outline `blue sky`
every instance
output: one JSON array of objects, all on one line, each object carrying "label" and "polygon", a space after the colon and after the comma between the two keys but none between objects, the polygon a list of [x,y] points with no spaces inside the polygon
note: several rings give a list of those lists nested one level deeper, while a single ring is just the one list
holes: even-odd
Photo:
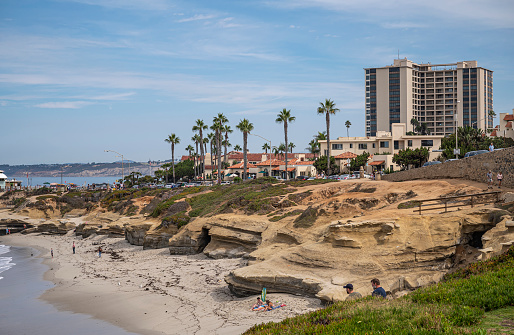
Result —
[{"label": "blue sky", "polygon": [[[230,143],[242,145],[242,134],[234,128],[241,118],[247,118],[255,125],[254,133],[270,139],[275,146],[283,141],[283,126],[274,122],[278,111],[290,108],[297,121],[289,126],[289,138],[296,146],[295,151],[303,151],[314,134],[325,129],[325,118],[316,114],[316,108],[326,97],[334,100],[340,112],[331,119],[331,137],[346,136],[345,120],[351,121],[350,136],[364,136],[364,68],[390,65],[399,53],[415,62],[447,63],[465,60],[477,60],[479,65],[494,71],[494,110],[498,113],[511,111],[514,76],[514,1],[506,0],[435,0],[430,2],[362,0],[199,1],[149,0],[0,0],[0,142],[2,146],[0,164],[20,164],[114,161],[118,159],[104,149],[114,150],[135,161],[170,159],[170,147],[163,140],[173,132],[182,139],[176,150],[176,156],[186,153],[184,148],[191,143],[193,123],[199,118],[210,124],[216,113],[225,113],[234,131],[230,137]],[[264,141],[256,137],[249,137],[249,147],[252,152],[260,152]]]}]

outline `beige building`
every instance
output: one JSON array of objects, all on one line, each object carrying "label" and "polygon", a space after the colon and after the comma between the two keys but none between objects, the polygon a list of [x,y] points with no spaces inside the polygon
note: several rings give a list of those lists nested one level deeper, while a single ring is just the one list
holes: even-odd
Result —
[{"label": "beige building", "polygon": [[514,126],[513,128],[514,120],[514,108],[512,114],[504,113],[500,113],[499,116],[499,125],[497,125],[491,133],[490,136],[507,137],[514,139]]},{"label": "beige building", "polygon": [[413,127],[410,122],[412,118],[416,118],[419,123],[426,123],[431,135],[448,135],[454,133],[455,126],[469,126],[486,130],[493,127],[493,118],[488,116],[488,112],[493,110],[493,72],[477,66],[477,61],[465,61],[449,64],[418,64],[406,59],[395,59],[393,65],[377,68],[365,68],[366,136],[376,136],[381,131],[390,131],[393,123],[403,123],[408,125],[408,131],[412,131]]},{"label": "beige building", "polygon": [[[384,168],[389,168],[398,169],[398,166],[392,162],[393,155],[399,151],[407,148],[414,149],[422,147],[427,147],[430,151],[430,155],[429,160],[433,160],[439,156],[441,152],[433,152],[433,150],[438,150],[441,144],[441,140],[445,137],[441,135],[407,135],[407,125],[404,123],[396,123],[391,125],[391,132],[383,131],[378,131],[376,136],[358,137],[339,137],[330,141],[331,147],[331,154],[341,168],[345,167],[354,156],[352,155],[359,155],[365,152],[369,153],[373,156],[368,164],[373,165],[380,165]],[[319,141],[322,153],[327,154],[327,140]],[[372,164],[374,160],[382,162],[381,164]]]}]

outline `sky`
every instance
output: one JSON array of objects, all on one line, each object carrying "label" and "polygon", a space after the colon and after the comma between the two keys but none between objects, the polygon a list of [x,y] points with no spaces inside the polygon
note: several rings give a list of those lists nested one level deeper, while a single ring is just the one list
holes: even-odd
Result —
[{"label": "sky", "polygon": [[[0,0],[0,164],[81,163],[119,161],[115,154],[103,150],[113,150],[134,161],[162,160],[171,159],[170,145],[163,140],[173,133],[181,139],[175,150],[176,157],[186,153],[185,148],[190,144],[195,120],[200,119],[210,125],[214,116],[223,112],[234,132],[230,136],[231,145],[243,145],[243,135],[235,127],[244,117],[254,124],[254,133],[272,141],[273,147],[284,141],[283,125],[274,122],[278,113],[286,107],[297,119],[289,125],[289,141],[295,144],[294,152],[305,152],[309,142],[316,133],[326,129],[325,118],[315,113],[321,101],[332,99],[340,111],[331,118],[331,138],[346,136],[345,120],[351,121],[350,136],[364,136],[365,114],[364,68],[390,65],[400,55],[418,63],[452,63],[465,60],[477,60],[480,66],[494,71],[494,109],[497,114],[511,111],[514,106],[513,98],[514,66],[514,0],[437,0],[420,2],[408,0],[247,0],[243,1],[209,0]],[[251,152],[261,152],[265,140],[249,135],[248,145]]]}]

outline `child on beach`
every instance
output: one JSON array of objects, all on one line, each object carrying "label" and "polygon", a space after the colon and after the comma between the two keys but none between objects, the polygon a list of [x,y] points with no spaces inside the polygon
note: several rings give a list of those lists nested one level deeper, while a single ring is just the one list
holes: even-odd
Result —
[{"label": "child on beach", "polygon": [[503,179],[503,175],[501,171],[499,172],[498,172],[497,176],[498,184],[498,188],[501,188],[502,181]]},{"label": "child on beach", "polygon": [[75,242],[73,242],[73,247],[72,245],[73,253],[74,255],[75,253]]},{"label": "child on beach", "polygon": [[254,309],[264,305],[264,304],[260,298],[259,296],[257,299],[257,303],[252,306],[252,309]]},{"label": "child on beach", "polygon": [[51,255],[52,259],[54,255],[53,252],[53,248],[51,248]]}]

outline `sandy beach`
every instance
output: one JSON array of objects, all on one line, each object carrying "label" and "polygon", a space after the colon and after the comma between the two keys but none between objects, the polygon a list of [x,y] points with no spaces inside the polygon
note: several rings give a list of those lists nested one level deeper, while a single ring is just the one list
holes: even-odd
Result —
[{"label": "sandy beach", "polygon": [[[245,265],[245,261],[241,259],[226,259],[216,260],[208,258],[202,254],[190,256],[170,256],[167,248],[147,250],[131,245],[125,239],[94,235],[84,239],[78,238],[71,232],[64,236],[34,234],[1,236],[0,244],[15,246],[29,246],[42,250],[40,255],[49,269],[45,274],[45,279],[52,281],[57,285],[43,294],[41,298],[62,310],[87,314],[120,327],[128,331],[143,334],[239,334],[255,324],[279,320],[316,309],[321,307],[319,300],[283,294],[268,294],[272,301],[286,304],[286,306],[270,312],[254,312],[250,309],[257,297],[237,298],[231,294],[224,280],[229,271]],[[103,250],[101,258],[97,252],[99,245]],[[75,240],[76,254],[71,251]],[[50,252],[51,247],[55,253],[52,259]]]}]

